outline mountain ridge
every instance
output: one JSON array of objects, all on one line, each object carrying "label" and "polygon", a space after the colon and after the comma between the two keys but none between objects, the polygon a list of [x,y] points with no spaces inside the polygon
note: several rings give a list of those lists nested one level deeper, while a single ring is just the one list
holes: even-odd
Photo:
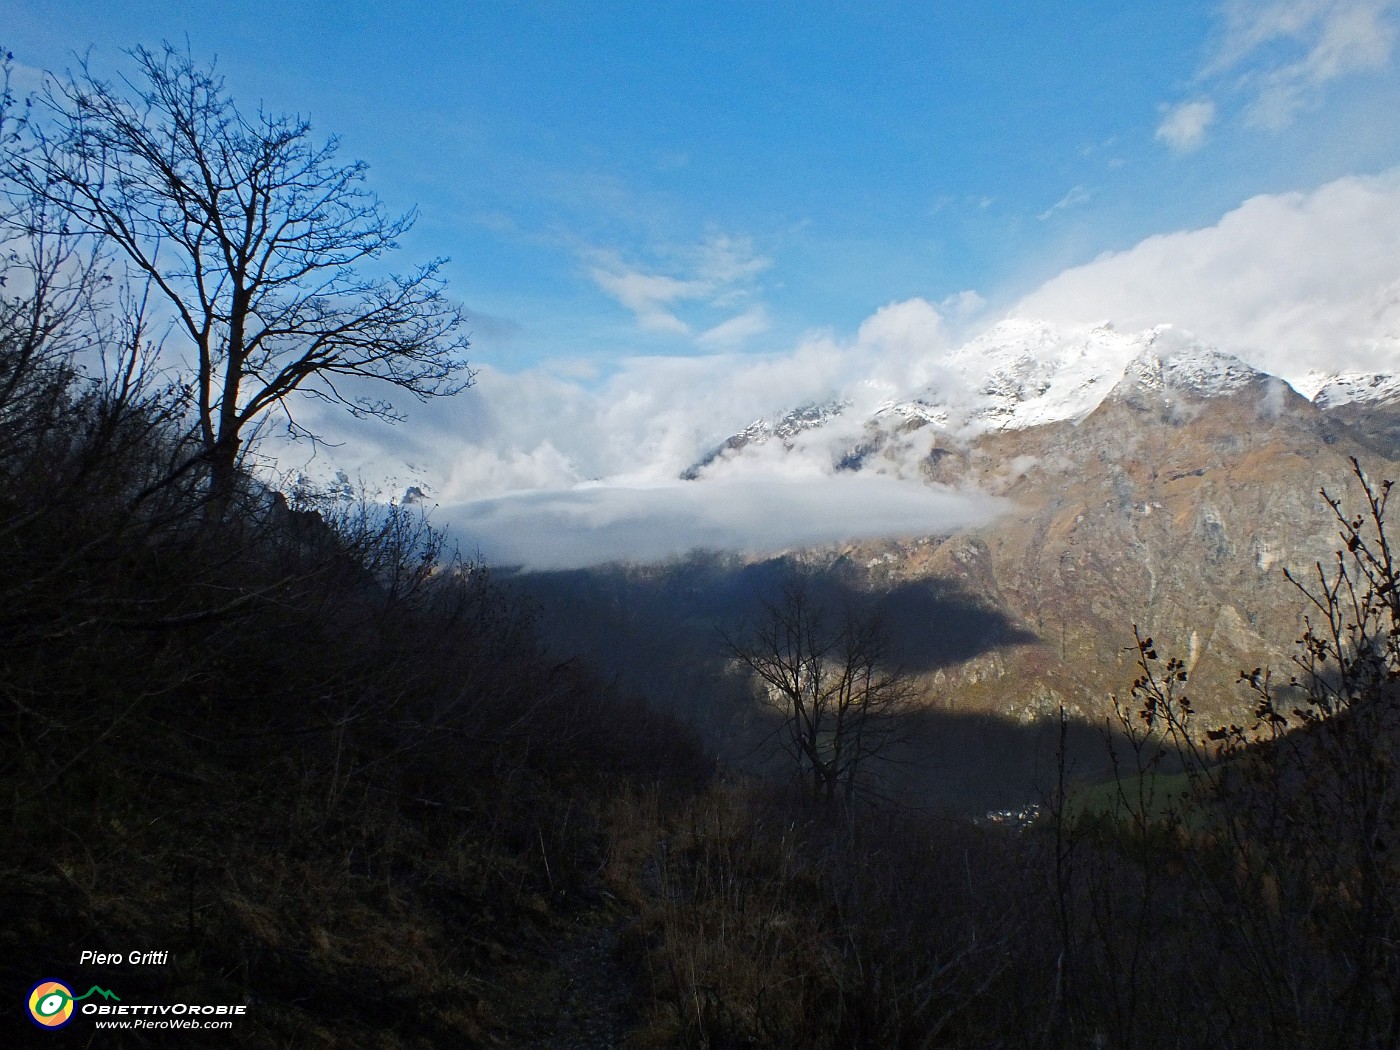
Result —
[{"label": "mountain ridge", "polygon": [[[826,457],[829,470],[872,470],[930,483],[975,488],[1008,498],[1016,509],[988,525],[944,535],[848,544],[810,557],[843,559],[864,567],[874,588],[920,578],[947,578],[1033,638],[937,671],[924,682],[936,705],[1035,720],[1064,706],[1080,716],[1101,717],[1110,694],[1123,690],[1133,675],[1124,653],[1136,624],[1183,658],[1206,699],[1198,706],[1209,718],[1237,718],[1244,700],[1233,687],[1241,668],[1288,665],[1303,597],[1287,584],[1282,569],[1303,580],[1329,560],[1336,543],[1336,523],[1318,490],[1347,499],[1353,455],[1370,471],[1394,476],[1400,453],[1400,378],[1342,373],[1319,382],[1314,398],[1231,354],[1165,326],[1127,335],[1102,325],[1069,334],[1048,325],[1017,321],[982,341],[981,383],[967,383],[983,400],[971,403],[927,389],[911,402],[892,401],[867,414],[854,432],[851,418],[834,415],[796,434],[787,454]],[[740,470],[747,448],[739,445],[714,458]]]},{"label": "mountain ridge", "polygon": [[[967,441],[989,432],[1022,429],[1086,417],[1107,399],[1135,387],[1184,392],[1194,398],[1224,395],[1253,384],[1261,385],[1260,394],[1277,403],[1284,386],[1301,398],[1296,386],[1204,341],[1167,325],[1121,334],[1109,323],[1075,328],[1029,319],[1006,319],[939,359],[940,378],[924,383],[904,396],[886,399],[862,420],[867,436],[928,428],[948,441]],[[853,399],[848,396],[804,404],[770,421],[763,418],[719,443],[679,473],[683,480],[700,480],[708,468],[736,458],[780,433],[789,452],[838,420],[848,422]],[[1400,406],[1400,373],[1312,372],[1307,385],[1316,385],[1315,405],[1325,411],[1348,405]],[[861,465],[850,449],[837,450],[830,465],[842,470]]]}]

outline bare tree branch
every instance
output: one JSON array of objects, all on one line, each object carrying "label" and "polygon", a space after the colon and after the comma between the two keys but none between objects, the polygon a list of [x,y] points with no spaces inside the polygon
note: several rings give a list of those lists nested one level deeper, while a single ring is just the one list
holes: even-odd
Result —
[{"label": "bare tree branch", "polygon": [[782,718],[776,738],[816,798],[850,797],[871,787],[876,774],[872,766],[884,757],[899,735],[901,718],[912,702],[912,686],[905,672],[891,665],[888,641],[877,619],[848,600],[834,610],[821,601],[807,578],[799,576],[788,582],[777,599],[764,602],[764,612],[757,622],[722,637],[733,658],[757,680],[764,702]]},{"label": "bare tree branch", "polygon": [[10,154],[3,175],[11,189],[41,203],[53,220],[76,225],[112,248],[170,307],[193,350],[193,381],[201,446],[214,489],[229,486],[252,423],[299,393],[342,405],[357,416],[397,418],[389,400],[344,395],[335,377],[372,378],[420,399],[457,393],[471,382],[461,310],[446,299],[437,259],[403,276],[371,277],[358,268],[389,253],[415,221],[414,212],[391,216],[364,184],[364,164],[340,162],[335,138],[316,143],[305,119],[238,110],[215,72],[167,44],[158,52],[134,49],[135,75],[115,85],[98,78],[83,61],[76,74],[49,78],[38,100],[43,120],[34,122],[32,151]]}]

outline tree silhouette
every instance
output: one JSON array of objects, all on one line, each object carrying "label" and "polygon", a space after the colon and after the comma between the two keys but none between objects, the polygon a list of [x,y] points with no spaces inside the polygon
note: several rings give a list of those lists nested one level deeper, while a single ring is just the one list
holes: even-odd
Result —
[{"label": "tree silhouette", "polygon": [[30,149],[7,151],[4,173],[12,190],[45,202],[48,214],[114,248],[133,278],[146,283],[174,310],[174,327],[192,343],[191,399],[196,406],[199,454],[185,466],[205,464],[214,494],[225,500],[233,488],[236,466],[256,423],[274,408],[284,413],[292,433],[303,433],[287,401],[293,392],[342,405],[358,417],[398,418],[390,401],[364,394],[355,381],[369,377],[421,399],[458,392],[470,383],[462,312],[445,298],[439,258],[402,275],[367,275],[360,267],[389,253],[416,219],[413,212],[391,217],[364,184],[365,165],[339,161],[337,139],[313,140],[309,123],[299,117],[240,112],[213,71],[166,44],[159,52],[135,48],[136,75],[115,85],[98,79],[84,61],[77,74],[48,78],[30,124]]},{"label": "tree silhouette", "polygon": [[763,700],[782,717],[775,737],[815,799],[849,798],[872,783],[873,764],[887,755],[914,697],[908,675],[890,663],[888,641],[879,621],[849,598],[832,605],[823,600],[809,579],[800,575],[785,584],[778,599],[764,601],[762,617],[736,634],[723,636],[731,655],[757,679]]}]

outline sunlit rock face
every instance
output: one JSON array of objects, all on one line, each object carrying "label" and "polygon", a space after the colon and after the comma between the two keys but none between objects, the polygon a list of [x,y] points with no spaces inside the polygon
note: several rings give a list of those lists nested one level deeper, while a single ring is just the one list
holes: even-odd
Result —
[{"label": "sunlit rock face", "polygon": [[[1236,683],[1241,670],[1273,665],[1286,681],[1306,599],[1284,574],[1306,582],[1334,558],[1338,526],[1320,491],[1360,506],[1350,456],[1376,476],[1400,477],[1400,377],[1319,374],[1311,401],[1282,380],[1165,327],[1126,335],[1107,326],[1069,331],[1036,322],[1005,322],[948,357],[946,379],[858,420],[834,411],[788,437],[788,454],[827,457],[830,469],[879,472],[943,485],[972,487],[1008,498],[1013,508],[990,524],[960,533],[846,545],[839,553],[881,584],[937,575],[955,580],[1032,637],[931,674],[927,683],[937,703],[1034,719],[1065,706],[1092,718],[1105,714],[1111,693],[1125,693],[1134,676],[1133,627],[1190,668],[1192,697],[1205,720],[1239,717],[1251,703]],[[747,446],[733,441],[687,473],[699,482],[720,462],[741,463]],[[929,622],[930,645],[943,626]]]}]

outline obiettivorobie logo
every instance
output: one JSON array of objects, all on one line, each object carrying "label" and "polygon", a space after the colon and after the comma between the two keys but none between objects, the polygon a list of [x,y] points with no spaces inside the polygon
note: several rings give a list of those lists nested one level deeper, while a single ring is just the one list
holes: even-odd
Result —
[{"label": "obiettivorobie logo", "polygon": [[94,985],[82,995],[75,997],[64,983],[52,980],[44,980],[35,985],[28,995],[28,1008],[31,1019],[40,1026],[53,1029],[66,1025],[72,1018],[75,1011],[74,1004],[95,995],[120,1002],[120,998],[113,992]]},{"label": "obiettivorobie logo", "polygon": [[145,1029],[216,1028],[233,1028],[235,1018],[245,1016],[248,1010],[247,1004],[213,1004],[182,1002],[159,1004],[126,1003],[111,990],[94,985],[81,995],[74,995],[69,984],[51,979],[39,982],[31,990],[26,1001],[31,1021],[45,1028],[54,1029],[67,1025],[77,1013],[90,1018],[98,1028]]}]

